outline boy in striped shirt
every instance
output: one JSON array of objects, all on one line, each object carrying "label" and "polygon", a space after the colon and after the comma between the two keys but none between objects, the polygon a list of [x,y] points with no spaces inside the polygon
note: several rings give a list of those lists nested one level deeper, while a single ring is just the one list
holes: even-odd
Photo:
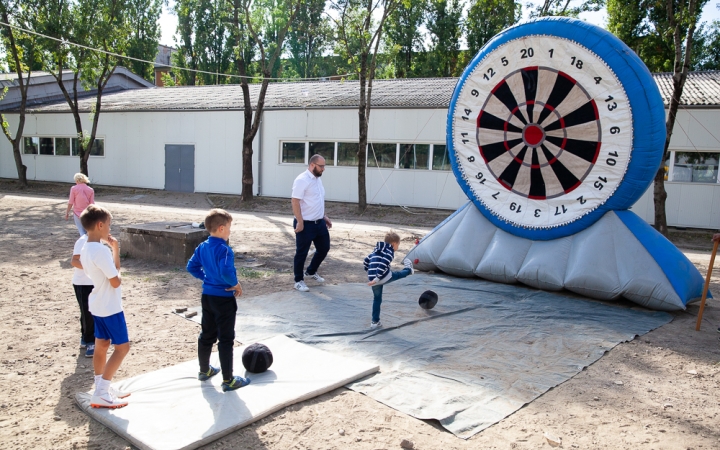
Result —
[{"label": "boy in striped shirt", "polygon": [[404,278],[414,273],[412,262],[408,259],[403,260],[404,269],[398,272],[394,272],[390,270],[390,265],[394,257],[394,252],[398,250],[400,242],[399,235],[391,231],[386,234],[383,242],[378,242],[374,250],[364,259],[364,268],[368,275],[368,285],[372,287],[373,294],[374,298],[372,311],[371,328],[374,329],[380,327],[380,311],[382,300],[383,285],[390,282]]}]

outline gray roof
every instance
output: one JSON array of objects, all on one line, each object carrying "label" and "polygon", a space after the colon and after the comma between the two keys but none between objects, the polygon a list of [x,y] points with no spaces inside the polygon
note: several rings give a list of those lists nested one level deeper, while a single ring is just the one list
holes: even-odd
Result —
[{"label": "gray roof", "polygon": [[[720,71],[698,71],[689,73],[681,98],[681,105],[692,106],[715,106],[720,105]],[[672,97],[673,87],[672,73],[656,73],[652,75],[660,89],[665,105],[669,106],[669,101]]]},{"label": "gray roof", "polygon": [[[150,111],[243,110],[243,99],[240,85],[210,85],[137,89],[103,95],[103,112]],[[270,83],[264,104],[266,109],[329,108],[357,108],[359,96],[359,83],[355,81],[315,81],[311,82],[288,82]],[[447,108],[458,78],[417,78],[413,79],[386,79],[373,81],[372,104],[374,108]],[[720,106],[720,71],[690,72],[682,99],[682,104],[688,106]],[[667,106],[672,90],[672,73],[653,74]],[[31,107],[29,111],[37,113],[70,112],[67,104],[61,102]],[[94,102],[93,98],[80,101],[82,111],[89,111]],[[251,84],[250,90],[254,105],[261,85]]]}]

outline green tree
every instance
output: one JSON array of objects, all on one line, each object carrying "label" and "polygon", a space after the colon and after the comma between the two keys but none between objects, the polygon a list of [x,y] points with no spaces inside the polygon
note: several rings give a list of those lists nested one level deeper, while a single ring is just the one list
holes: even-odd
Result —
[{"label": "green tree", "polygon": [[229,27],[231,22],[231,10],[227,0],[179,0],[175,3],[174,11],[178,18],[177,39],[177,51],[173,56],[174,65],[185,68],[191,69],[191,71],[178,71],[178,83],[184,85],[193,85],[200,84],[205,85],[225,83],[229,82],[233,79],[222,75],[232,74],[233,62],[233,50],[234,44]]},{"label": "green tree", "polygon": [[579,14],[583,12],[594,11],[599,11],[605,4],[605,0],[586,0],[579,5],[570,7],[571,0],[543,0],[543,2],[535,7],[536,8],[529,13],[531,18],[537,17],[554,16],[564,16],[578,18]]},{"label": "green tree", "polygon": [[[330,4],[337,16],[334,20],[336,33],[336,51],[343,58],[350,70],[358,75],[360,95],[358,115],[359,123],[358,170],[358,207],[360,212],[364,212],[367,207],[366,175],[366,156],[369,116],[371,111],[372,85],[375,77],[379,50],[389,15],[398,7],[399,0],[337,0]],[[408,4],[410,0],[402,0]]]},{"label": "green tree", "polygon": [[430,34],[431,45],[428,56],[429,62],[427,67],[431,70],[430,76],[448,77],[457,76],[462,69],[459,64],[460,50],[460,39],[463,33],[464,26],[462,18],[463,3],[459,0],[430,0],[428,9],[426,26]]},{"label": "green tree", "polygon": [[711,23],[707,29],[703,30],[701,38],[703,45],[699,46],[697,55],[693,59],[694,62],[693,67],[694,70],[720,70],[720,21],[716,20]]},{"label": "green tree", "polygon": [[307,78],[334,74],[327,72],[322,63],[322,54],[332,40],[332,29],[328,18],[324,13],[326,0],[307,0],[301,4],[297,16],[288,32],[287,41],[287,49],[290,55],[289,60],[290,66],[299,77]]},{"label": "green tree", "polygon": [[522,11],[522,7],[520,3],[514,0],[475,0],[470,5],[465,23],[466,37],[469,53],[471,58],[481,49],[483,45],[502,30],[516,23],[521,17]]},{"label": "green tree", "polygon": [[[668,113],[666,121],[666,138],[662,162],[669,158],[669,145],[675,123],[680,100],[693,59],[696,26],[706,0],[608,0],[608,29],[619,37],[635,50],[651,71],[657,72],[664,71],[673,73],[673,92],[668,107]],[[664,185],[665,169],[663,164],[656,174],[654,184],[655,229],[667,236],[667,222],[665,206],[667,195]]]},{"label": "green tree", "polygon": [[[128,0],[128,7],[127,16],[131,33],[131,38],[128,44],[127,56],[145,60],[153,60],[157,54],[161,31],[159,23],[159,19],[161,14],[162,0]],[[154,65],[149,63],[143,63],[133,60],[128,60],[128,65],[132,72],[151,82],[154,80]]]},{"label": "green tree", "polygon": [[[235,40],[234,52],[235,64],[241,77],[241,89],[243,93],[243,105],[244,121],[242,159],[242,186],[241,197],[243,201],[251,201],[254,196],[252,189],[254,180],[252,167],[253,141],[258,131],[264,109],[265,98],[270,80],[278,71],[280,59],[287,33],[297,14],[302,0],[229,0],[230,34]],[[259,72],[262,79],[256,102],[253,106],[250,94],[248,80],[248,65],[244,55],[255,47]]]},{"label": "green tree", "polygon": [[[55,79],[72,113],[77,133],[77,151],[80,161],[80,171],[89,176],[88,160],[95,141],[102,104],[102,97],[108,82],[124,59],[110,54],[127,55],[134,36],[132,26],[130,0],[24,0],[33,4],[34,14],[31,19],[34,29],[55,39],[39,38],[44,70],[48,71]],[[90,112],[91,131],[84,130],[79,103],[81,90],[95,90],[95,100]],[[142,59],[153,59],[157,50],[155,45],[150,54],[141,54]]]},{"label": "green tree", "polygon": [[416,55],[425,51],[421,27],[424,23],[428,0],[419,0],[399,3],[396,9],[389,15],[386,36],[387,53],[392,56],[394,65],[394,75],[398,78],[406,78],[416,75],[414,64]]},{"label": "green tree", "polygon": [[[30,76],[33,65],[37,63],[35,47],[35,39],[33,35],[19,32],[8,26],[3,26],[0,34],[5,55],[7,59],[9,69],[17,74],[18,89],[21,97],[21,101],[18,110],[18,122],[14,138],[4,114],[0,116],[2,120],[2,132],[11,144],[19,182],[24,187],[28,186],[27,177],[27,168],[22,161],[21,145],[26,117],[27,94],[30,83]],[[9,0],[0,0],[0,16],[4,23],[12,25],[26,25],[22,19],[28,13],[33,14],[18,2]],[[3,98],[7,90],[7,86],[2,93]],[[10,19],[11,15],[15,20]]]}]

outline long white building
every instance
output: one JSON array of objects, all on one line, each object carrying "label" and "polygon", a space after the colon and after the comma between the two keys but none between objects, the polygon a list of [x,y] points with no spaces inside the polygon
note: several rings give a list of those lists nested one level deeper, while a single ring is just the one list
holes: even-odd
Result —
[{"label": "long white building", "polygon": [[[239,194],[241,190],[243,110],[242,94],[239,85],[134,89],[105,95],[98,125],[98,142],[89,161],[90,177],[95,184],[200,192]],[[367,197],[370,204],[455,209],[467,200],[450,169],[445,143],[447,109],[457,78],[375,80],[369,129]],[[265,115],[254,144],[253,167],[256,195],[289,198],[293,179],[304,169],[310,155],[320,152],[328,163],[323,179],[329,201],[357,202],[358,83],[351,81],[273,83],[268,90]],[[720,72],[696,72],[689,76],[671,143],[672,154],[667,162],[668,222],[672,226],[720,229],[720,182],[717,163],[720,158]],[[69,182],[80,167],[74,145],[75,128],[73,118],[66,103],[54,101],[32,106],[26,119],[23,161],[28,167],[28,179]],[[17,176],[10,146],[5,138],[0,141],[0,177],[13,178]],[[652,187],[632,209],[649,222],[653,221]],[[667,105],[671,90],[671,74],[654,74]],[[93,99],[82,100],[84,127],[90,129],[89,114]],[[13,129],[18,117],[9,110],[4,111]],[[251,94],[255,97],[259,86],[251,86]]]}]

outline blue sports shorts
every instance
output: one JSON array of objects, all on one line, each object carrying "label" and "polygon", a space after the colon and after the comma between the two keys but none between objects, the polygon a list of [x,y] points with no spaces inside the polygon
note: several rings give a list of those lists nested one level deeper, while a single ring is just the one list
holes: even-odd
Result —
[{"label": "blue sports shorts", "polygon": [[129,343],[128,332],[124,315],[124,311],[107,317],[93,316],[95,328],[95,337],[99,339],[110,340],[112,344],[117,345]]}]

